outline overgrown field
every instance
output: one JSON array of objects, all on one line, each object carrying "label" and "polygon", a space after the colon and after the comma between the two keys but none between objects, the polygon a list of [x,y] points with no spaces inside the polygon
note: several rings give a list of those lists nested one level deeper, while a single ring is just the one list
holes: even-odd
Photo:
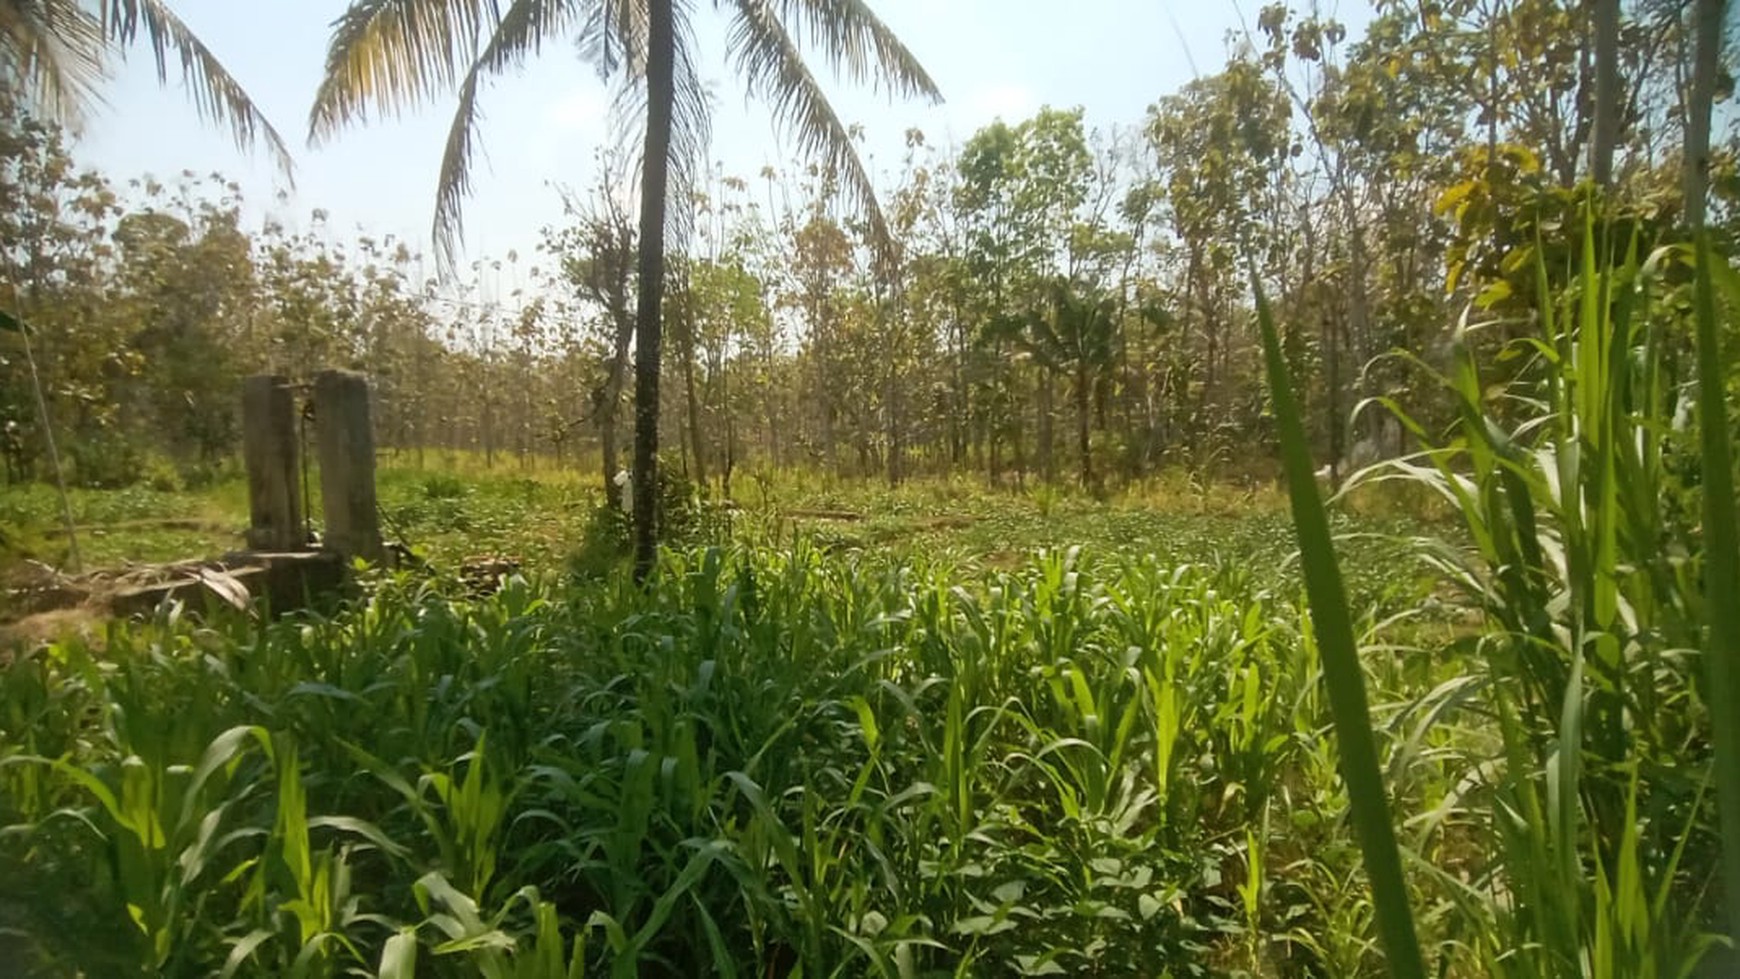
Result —
[{"label": "overgrown field", "polygon": [[[382,514],[431,565],[369,575],[343,611],[270,621],[176,609],[20,659],[0,679],[0,963],[23,975],[698,975],[1380,975],[1386,972],[1307,616],[1289,520],[1274,491],[1179,485],[1101,502],[1044,491],[996,495],[966,484],[931,482],[892,491],[784,477],[739,487],[739,508],[698,507],[650,589],[633,587],[619,563],[622,528],[577,476],[384,470]],[[1529,752],[1552,754],[1555,719],[1525,686],[1495,697],[1507,652],[1424,559],[1452,553],[1413,535],[1458,536],[1455,525],[1373,515],[1336,517],[1388,786],[1429,959],[1454,976],[1584,974],[1557,954],[1597,928],[1633,943],[1593,974],[1626,975],[1641,961],[1677,976],[1707,949],[1716,848],[1699,704],[1677,652],[1652,661],[1651,704],[1673,704],[1636,731],[1635,775],[1593,767],[1583,816],[1563,811]],[[231,483],[194,494],[139,490],[79,494],[80,519],[147,520],[192,513],[235,527]],[[1562,946],[1516,957],[1518,942],[1556,926],[1516,893],[1544,883],[1573,895]],[[448,573],[463,554],[518,556],[525,570],[485,595]],[[1603,815],[1633,829],[1592,865],[1563,842],[1592,832]],[[15,495],[10,512],[49,527],[53,511]],[[110,540],[125,548],[144,540],[125,522]]]},{"label": "overgrown field", "polygon": [[[623,974],[880,974],[976,973],[1220,974],[1232,969],[1349,974],[1377,966],[1316,671],[1291,594],[1263,591],[1248,573],[1050,551],[1011,571],[967,572],[921,559],[831,555],[802,544],[793,550],[706,550],[672,558],[648,593],[615,580],[575,585],[510,583],[488,599],[456,600],[408,577],[379,580],[360,609],[336,619],[197,624],[173,617],[111,635],[103,656],[73,642],[19,663],[3,677],[4,924],[15,931],[5,961],[47,952],[92,974],[327,974],[353,968],[418,974],[561,975],[579,960]],[[1370,661],[1408,811],[1428,815],[1493,738],[1459,713],[1454,688],[1433,690],[1448,665],[1423,650],[1392,649]],[[1471,845],[1423,826],[1431,850]]]},{"label": "overgrown field", "polygon": [[[270,622],[176,609],[20,659],[0,680],[0,962],[22,974],[483,975],[1379,975],[1385,971],[1301,591],[1288,518],[1274,492],[1180,486],[1105,503],[1048,493],[992,494],[963,484],[929,483],[892,491],[795,480],[751,482],[738,509],[702,508],[685,516],[693,545],[672,550],[651,589],[632,587],[617,563],[620,523],[595,511],[596,489],[572,476],[386,470],[382,511],[432,568],[370,574],[346,610]],[[1525,798],[1491,766],[1525,743],[1495,726],[1476,617],[1428,574],[1416,532],[1452,533],[1450,525],[1338,516],[1382,756],[1429,955],[1451,975],[1486,975],[1520,934],[1502,813]],[[1643,956],[1685,966],[1703,946],[1698,911],[1717,847],[1702,785],[1672,780],[1630,797],[1644,830],[1599,885],[1629,894]],[[198,494],[137,490],[80,494],[81,520],[203,513],[223,527],[238,521],[224,483]],[[481,595],[444,572],[473,552],[513,553],[526,570]],[[1683,674],[1663,667],[1658,695],[1684,702]],[[1692,771],[1665,757],[1652,772]],[[138,545],[125,523],[112,540]]]},{"label": "overgrown field", "polygon": [[[654,589],[639,591],[612,568],[614,522],[593,512],[596,489],[569,476],[385,470],[382,514],[435,568],[372,577],[351,608],[330,619],[300,614],[274,623],[175,612],[23,659],[0,677],[0,927],[10,930],[0,961],[105,974],[329,974],[355,968],[387,974],[414,943],[424,973],[558,976],[577,960],[628,974],[1045,972],[1213,974],[1231,968],[1346,971],[1374,965],[1312,651],[1301,640],[1289,523],[1274,494],[1186,486],[1108,504],[1047,492],[994,495],[966,484],[928,483],[894,491],[787,479],[751,482],[738,509],[704,508],[689,517],[691,536],[724,544],[675,552]],[[242,519],[233,483],[198,492],[90,491],[74,497],[81,524],[111,523],[86,560],[209,554]],[[1363,521],[1354,582],[1374,610],[1412,607],[1427,593],[1420,567]],[[467,595],[441,571],[477,551],[512,553],[528,567],[495,595]],[[1383,655],[1385,687],[1424,691],[1442,669],[1424,649]],[[52,528],[51,498],[9,496],[13,525]],[[154,543],[151,521],[199,516],[215,529]],[[1443,636],[1441,615],[1405,634]]]}]

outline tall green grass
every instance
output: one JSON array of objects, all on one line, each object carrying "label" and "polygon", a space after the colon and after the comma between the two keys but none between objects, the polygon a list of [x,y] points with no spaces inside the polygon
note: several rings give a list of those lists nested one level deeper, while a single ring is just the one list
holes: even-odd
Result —
[{"label": "tall green grass", "polygon": [[[1713,339],[1718,329],[1707,249],[1668,248],[1645,256],[1638,240],[1617,239],[1590,214],[1557,288],[1536,248],[1537,292],[1522,335],[1498,349],[1508,380],[1485,378],[1477,351],[1494,348],[1484,334],[1517,325],[1496,317],[1467,323],[1455,339],[1443,385],[1452,421],[1441,436],[1401,405],[1381,401],[1417,437],[1420,452],[1355,475],[1353,485],[1402,480],[1439,493],[1460,516],[1465,543],[1423,538],[1416,544],[1484,617],[1482,628],[1453,646],[1471,666],[1492,737],[1468,739],[1457,749],[1469,777],[1430,821],[1440,847],[1458,827],[1484,840],[1490,856],[1463,869],[1464,880],[1442,875],[1468,925],[1463,936],[1490,975],[1683,975],[1705,956],[1723,902],[1731,914],[1740,892],[1698,870],[1735,858],[1735,830],[1716,826],[1704,790],[1715,779],[1726,824],[1740,764],[1733,745],[1732,629],[1733,501]],[[1700,337],[1702,458],[1697,441],[1674,421],[1686,387],[1672,368]],[[1678,313],[1688,278],[1695,305],[1690,319]],[[1701,492],[1706,519],[1699,527],[1687,500]]]},{"label": "tall green grass", "polygon": [[[1740,533],[1736,529],[1736,500],[1727,407],[1724,396],[1729,375],[1725,362],[1723,321],[1719,318],[1716,297],[1716,260],[1707,230],[1701,232],[1695,246],[1695,313],[1697,328],[1698,397],[1702,460],[1705,545],[1704,590],[1707,633],[1703,650],[1708,682],[1707,702],[1711,705],[1723,851],[1722,876],[1727,905],[1729,938],[1740,951],[1740,719],[1733,708],[1740,706],[1740,601]],[[1731,267],[1724,263],[1721,268],[1728,278],[1730,303],[1740,299]]]},{"label": "tall green grass", "polygon": [[0,921],[33,958],[94,973],[459,975],[778,975],[1375,973],[1368,903],[1354,890],[1322,887],[1356,872],[1338,817],[1346,801],[1320,737],[1330,719],[1295,609],[1240,574],[1051,551],[1010,572],[965,572],[943,564],[822,553],[801,544],[786,553],[744,549],[669,556],[651,593],[615,579],[578,585],[513,581],[489,599],[456,599],[408,577],[382,579],[364,604],[334,618],[197,623],[176,615],[113,632],[101,654],[72,642],[22,660],[0,682]]}]

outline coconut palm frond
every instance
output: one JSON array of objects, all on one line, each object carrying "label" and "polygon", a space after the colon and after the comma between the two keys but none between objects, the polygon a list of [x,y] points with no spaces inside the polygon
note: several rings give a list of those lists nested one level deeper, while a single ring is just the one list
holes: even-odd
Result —
[{"label": "coconut palm frond", "polygon": [[432,228],[438,260],[444,271],[451,270],[462,241],[462,205],[470,190],[475,133],[481,117],[478,101],[480,83],[486,78],[522,66],[528,56],[538,54],[544,44],[563,34],[580,14],[580,5],[572,0],[514,0],[491,32],[487,42],[469,67],[459,87],[459,100],[448,134],[437,182],[436,205]]},{"label": "coconut palm frond", "polygon": [[240,84],[204,44],[161,0],[107,0],[103,7],[103,29],[118,43],[131,44],[142,40],[152,52],[160,82],[166,81],[171,50],[179,62],[183,81],[202,118],[227,125],[238,147],[249,150],[262,141],[282,172],[289,177],[293,164],[286,143]]},{"label": "coconut palm frond", "polygon": [[594,66],[602,79],[609,80],[621,70],[626,77],[639,77],[644,70],[647,29],[646,0],[596,0],[587,10],[576,38],[578,50],[583,61]]},{"label": "coconut palm frond", "polygon": [[395,115],[450,91],[477,61],[483,33],[498,26],[496,0],[357,0],[334,22],[324,75],[309,117],[309,142],[318,143],[348,123],[366,121],[371,109],[383,115]]},{"label": "coconut palm frond", "polygon": [[729,51],[751,92],[767,101],[778,123],[792,131],[801,151],[817,160],[837,178],[846,204],[867,217],[876,249],[886,257],[894,252],[894,240],[875,194],[871,179],[856,151],[851,130],[840,119],[806,64],[794,39],[769,0],[736,0],[729,36]]},{"label": "coconut palm frond", "polygon": [[[697,45],[687,4],[678,2],[673,5],[675,47],[672,128],[666,198],[676,204],[666,209],[665,231],[668,241],[679,249],[692,229],[694,210],[691,203],[696,177],[703,170],[711,133],[711,106],[707,89],[701,78],[696,60]],[[643,149],[647,90],[639,75],[632,72],[632,67],[623,84],[618,87],[611,111],[624,153],[635,159]]]},{"label": "coconut palm frond", "polygon": [[675,78],[669,193],[680,205],[667,211],[667,235],[680,244],[686,241],[692,228],[695,209],[691,204],[698,176],[705,171],[711,135],[711,108],[709,92],[702,80],[695,60],[697,47],[685,6],[679,3],[677,7]]},{"label": "coconut palm frond", "polygon": [[878,86],[887,84],[893,94],[903,97],[921,97],[934,104],[942,101],[941,91],[914,55],[870,8],[864,0],[782,0],[779,11],[781,20],[787,24],[801,23],[805,39],[821,51],[834,69],[843,71],[852,82],[870,81]]},{"label": "coconut palm frond", "polygon": [[84,108],[97,100],[96,87],[104,76],[104,38],[101,23],[77,0],[3,0],[0,4],[0,77],[8,87],[22,94],[32,107],[55,121],[74,127],[82,120]]}]

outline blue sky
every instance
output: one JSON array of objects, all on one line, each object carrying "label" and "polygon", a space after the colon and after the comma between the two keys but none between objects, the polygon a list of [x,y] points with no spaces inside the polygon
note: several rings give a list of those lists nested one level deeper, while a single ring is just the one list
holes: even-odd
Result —
[{"label": "blue sky", "polygon": [[[164,180],[186,170],[221,173],[241,183],[256,221],[269,212],[293,226],[303,226],[315,207],[328,211],[331,230],[397,236],[427,251],[436,172],[453,104],[450,99],[411,116],[353,128],[316,150],[306,144],[306,113],[320,75],[330,25],[348,0],[175,0],[174,8],[238,77],[295,149],[295,188],[290,190],[262,154],[240,154],[221,132],[201,124],[176,79],[160,88],[147,52],[136,49],[104,88],[106,106],[92,114],[78,143],[79,158],[117,180],[149,174]],[[1136,124],[1151,101],[1190,80],[1194,67],[1212,73],[1224,62],[1227,32],[1252,23],[1262,0],[873,0],[873,8],[896,30],[936,79],[947,101],[939,108],[893,102],[871,91],[833,82],[828,87],[841,116],[866,128],[866,147],[881,171],[898,164],[905,129],[917,125],[933,143],[959,142],[996,117],[1017,121],[1043,105],[1086,107],[1090,126]],[[594,148],[611,138],[606,87],[565,45],[559,45],[483,94],[484,145],[465,219],[467,258],[499,258],[512,248],[529,257],[541,226],[561,219],[554,183],[583,188],[590,181]],[[724,62],[721,23],[704,0],[697,23],[704,75],[717,94],[711,157],[729,173],[756,175],[765,164],[783,165],[793,156],[761,105],[748,101]],[[1325,0],[1322,7],[1357,25],[1368,17],[1362,0]]]}]

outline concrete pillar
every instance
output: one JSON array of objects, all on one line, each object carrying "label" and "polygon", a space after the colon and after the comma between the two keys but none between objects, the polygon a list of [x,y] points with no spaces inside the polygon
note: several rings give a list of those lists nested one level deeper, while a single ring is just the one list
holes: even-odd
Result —
[{"label": "concrete pillar", "polygon": [[302,549],[306,545],[300,478],[300,445],[297,437],[295,400],[286,378],[280,375],[254,375],[243,379],[242,414],[244,457],[248,481],[250,520],[246,541],[251,549],[263,551],[290,551]]},{"label": "concrete pillar", "polygon": [[325,546],[345,557],[359,557],[378,562],[384,557],[376,501],[375,458],[367,376],[353,371],[327,370],[316,375],[314,386],[314,406],[325,528]]}]

